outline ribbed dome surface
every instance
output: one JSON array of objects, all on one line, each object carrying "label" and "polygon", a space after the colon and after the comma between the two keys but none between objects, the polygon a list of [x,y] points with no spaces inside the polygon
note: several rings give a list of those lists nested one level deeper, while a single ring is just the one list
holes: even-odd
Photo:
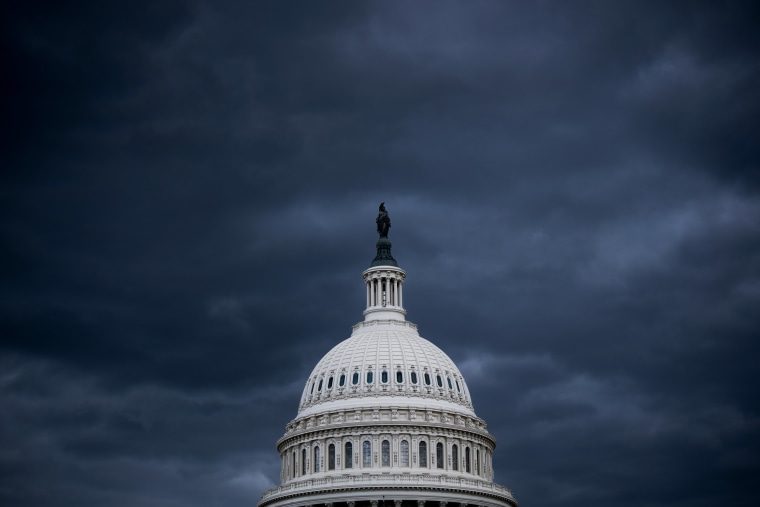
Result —
[{"label": "ribbed dome surface", "polygon": [[373,404],[397,403],[396,397],[404,397],[406,405],[418,398],[421,405],[430,407],[442,405],[468,414],[472,414],[472,404],[465,381],[455,364],[443,351],[427,340],[419,336],[415,325],[407,321],[389,320],[376,320],[357,324],[351,337],[337,345],[320,360],[308,378],[299,407],[299,417],[305,410],[319,405],[339,403],[343,400],[350,400],[353,407],[358,402],[357,398],[371,398]]}]

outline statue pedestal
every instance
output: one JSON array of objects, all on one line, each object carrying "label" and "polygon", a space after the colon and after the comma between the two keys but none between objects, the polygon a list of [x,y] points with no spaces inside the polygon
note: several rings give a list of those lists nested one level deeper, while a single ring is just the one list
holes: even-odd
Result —
[{"label": "statue pedestal", "polygon": [[397,261],[393,257],[391,253],[391,241],[386,237],[380,237],[377,243],[376,242],[377,253],[370,266],[372,267],[385,265],[398,267]]}]

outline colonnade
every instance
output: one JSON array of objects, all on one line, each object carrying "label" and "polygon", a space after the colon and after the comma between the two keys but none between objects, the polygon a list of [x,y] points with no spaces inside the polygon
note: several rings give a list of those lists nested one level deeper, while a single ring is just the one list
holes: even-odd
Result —
[{"label": "colonnade", "polygon": [[281,481],[284,482],[317,473],[327,473],[337,471],[342,473],[353,470],[374,471],[421,471],[457,472],[466,473],[489,481],[493,479],[492,468],[492,449],[480,442],[456,437],[439,437],[433,438],[408,434],[383,434],[346,437],[326,437],[288,447],[282,451]]},{"label": "colonnade", "polygon": [[368,309],[372,307],[383,307],[390,306],[403,308],[403,293],[402,289],[403,281],[403,275],[394,271],[383,271],[373,273],[367,276],[365,280],[366,284],[366,305]]}]

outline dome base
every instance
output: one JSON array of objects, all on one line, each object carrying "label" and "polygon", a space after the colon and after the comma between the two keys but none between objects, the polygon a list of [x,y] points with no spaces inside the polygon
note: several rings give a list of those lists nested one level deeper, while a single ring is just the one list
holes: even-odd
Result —
[{"label": "dome base", "polygon": [[426,505],[431,507],[468,505],[491,507],[517,507],[518,503],[510,489],[492,482],[447,474],[427,474],[389,473],[371,474],[345,474],[340,477],[330,477],[291,481],[264,493],[258,507],[292,507],[308,505],[317,506],[341,503],[345,502],[354,507],[381,507],[384,500],[386,506],[399,505]]}]

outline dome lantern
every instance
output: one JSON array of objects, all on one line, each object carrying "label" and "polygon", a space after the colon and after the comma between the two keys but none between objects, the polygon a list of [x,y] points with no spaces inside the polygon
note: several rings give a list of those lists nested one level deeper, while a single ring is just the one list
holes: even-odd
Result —
[{"label": "dome lantern", "polygon": [[365,270],[362,274],[366,287],[366,308],[364,312],[365,321],[376,320],[405,320],[406,312],[403,308],[403,295],[402,286],[407,273],[398,267],[386,266],[377,266]]},{"label": "dome lantern", "polygon": [[388,238],[388,234],[391,224],[389,216],[383,201],[380,205],[376,221],[379,238],[376,245],[377,253],[369,268],[362,273],[366,286],[366,308],[364,312],[365,321],[382,320],[405,320],[405,311],[403,307],[403,299],[402,286],[406,275],[405,271],[399,268],[397,262],[391,254],[391,243]]}]

